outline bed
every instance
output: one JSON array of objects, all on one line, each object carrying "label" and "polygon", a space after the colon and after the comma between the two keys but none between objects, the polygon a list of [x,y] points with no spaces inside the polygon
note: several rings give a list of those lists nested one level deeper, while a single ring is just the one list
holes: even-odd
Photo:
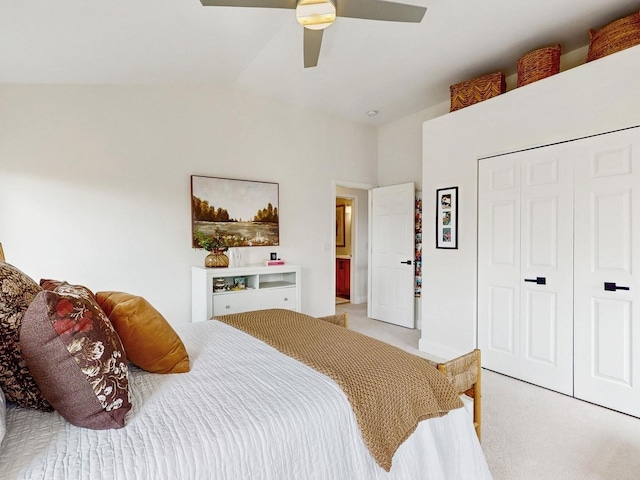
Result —
[{"label": "bed", "polygon": [[[470,412],[463,408],[457,408],[442,416],[421,421],[395,451],[389,471],[381,467],[365,441],[353,408],[343,389],[333,379],[222,319],[174,326],[189,354],[190,372],[170,374],[151,373],[129,365],[129,394],[131,405],[124,428],[97,430],[75,427],[56,412],[43,412],[9,403],[0,412],[0,431],[4,415],[6,433],[0,445],[0,478],[5,479],[230,479],[271,479],[275,480],[324,479],[372,480],[377,479],[491,479]],[[448,363],[450,381],[460,380],[460,362]],[[314,319],[337,331],[347,329]]]}]

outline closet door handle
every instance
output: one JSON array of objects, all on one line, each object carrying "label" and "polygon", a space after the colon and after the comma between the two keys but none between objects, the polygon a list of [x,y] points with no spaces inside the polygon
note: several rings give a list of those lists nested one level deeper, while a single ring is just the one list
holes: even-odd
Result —
[{"label": "closet door handle", "polygon": [[527,282],[535,283],[539,285],[545,285],[546,283],[546,277],[537,277],[534,279],[529,279],[525,278],[524,281]]},{"label": "closet door handle", "polygon": [[604,282],[604,290],[607,291],[626,290],[626,291],[630,290],[630,287],[618,286],[617,286],[615,282]]},{"label": "closet door handle", "polygon": [[402,261],[399,263],[404,264],[411,265],[412,263],[412,261],[410,260],[406,261]]}]

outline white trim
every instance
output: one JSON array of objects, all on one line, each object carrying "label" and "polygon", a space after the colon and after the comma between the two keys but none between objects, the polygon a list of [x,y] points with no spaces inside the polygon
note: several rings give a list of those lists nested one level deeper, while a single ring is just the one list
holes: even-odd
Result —
[{"label": "white trim", "polygon": [[336,187],[339,186],[339,187],[356,189],[365,190],[371,190],[372,188],[376,188],[375,186],[368,184],[347,181],[335,180],[335,179],[331,182],[333,183],[333,187],[334,199],[336,194]]}]

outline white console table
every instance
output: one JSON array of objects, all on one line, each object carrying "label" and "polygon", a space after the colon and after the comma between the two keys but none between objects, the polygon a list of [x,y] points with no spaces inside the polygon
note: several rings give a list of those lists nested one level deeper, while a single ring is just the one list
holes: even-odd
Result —
[{"label": "white console table", "polygon": [[[301,269],[299,265],[280,265],[276,266],[250,265],[249,266],[230,268],[216,268],[192,267],[192,322],[210,319],[214,316],[262,309],[279,308],[300,311],[301,305],[301,291],[300,287]],[[231,289],[239,280],[244,282],[245,289]],[[222,282],[225,287],[221,289]]]}]

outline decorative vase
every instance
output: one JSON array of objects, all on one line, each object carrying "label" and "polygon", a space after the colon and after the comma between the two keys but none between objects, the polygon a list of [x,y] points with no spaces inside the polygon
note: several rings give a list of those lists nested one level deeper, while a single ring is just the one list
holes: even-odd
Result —
[{"label": "decorative vase", "polygon": [[229,248],[228,252],[229,262],[229,266],[232,267],[238,267],[242,266],[242,252],[241,248],[235,247],[237,248]]},{"label": "decorative vase", "polygon": [[229,259],[225,253],[221,250],[212,250],[205,258],[205,267],[210,268],[224,268],[229,266]]}]

